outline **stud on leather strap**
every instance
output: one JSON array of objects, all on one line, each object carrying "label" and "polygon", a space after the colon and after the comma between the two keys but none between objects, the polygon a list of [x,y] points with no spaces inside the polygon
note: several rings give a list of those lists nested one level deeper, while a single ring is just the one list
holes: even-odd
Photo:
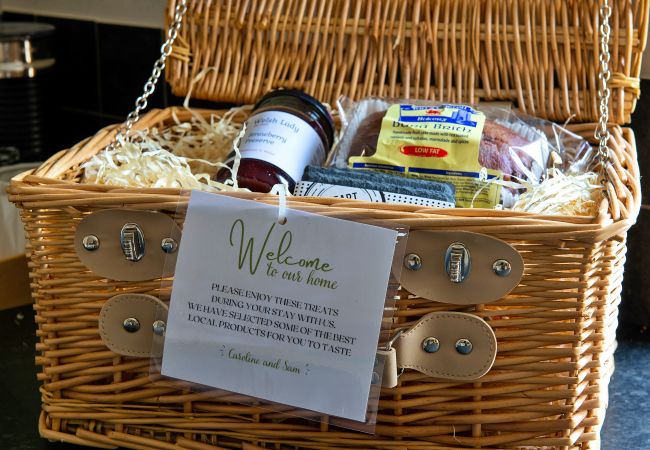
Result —
[{"label": "stud on leather strap", "polygon": [[412,369],[435,378],[462,381],[470,381],[478,379],[487,373],[493,365],[496,357],[497,349],[496,335],[485,321],[475,315],[457,312],[435,312],[425,316],[412,327],[400,333],[394,341],[378,352],[385,360],[382,382],[382,386],[390,388],[397,386],[398,373],[404,369]]}]

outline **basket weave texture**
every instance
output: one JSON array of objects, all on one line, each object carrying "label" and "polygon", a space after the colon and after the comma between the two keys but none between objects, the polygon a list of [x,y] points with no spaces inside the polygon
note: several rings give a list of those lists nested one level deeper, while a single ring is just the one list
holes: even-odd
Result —
[{"label": "basket weave texture", "polygon": [[[98,313],[107,299],[124,292],[152,294],[167,302],[170,288],[160,280],[123,282],[102,278],[84,267],[74,250],[74,231],[84,216],[104,209],[123,208],[166,212],[182,225],[183,217],[176,212],[183,193],[175,189],[136,189],[80,184],[80,164],[110,142],[116,127],[109,127],[69,150],[60,152],[37,169],[13,179],[9,197],[20,209],[26,232],[39,340],[37,347],[43,405],[39,429],[45,438],[107,448],[157,449],[294,448],[321,449],[422,449],[505,448],[599,449],[599,432],[606,406],[622,280],[627,229],[634,223],[641,202],[635,141],[631,130],[613,125],[606,197],[596,217],[564,217],[479,209],[432,209],[409,205],[387,205],[328,198],[291,198],[288,206],[324,214],[365,216],[407,225],[413,230],[466,230],[500,238],[517,248],[525,262],[522,282],[506,297],[487,305],[457,306],[435,302],[402,292],[395,315],[396,327],[406,327],[433,311],[465,311],[486,319],[497,335],[498,355],[492,371],[474,383],[437,380],[407,369],[396,388],[382,390],[375,436],[332,427],[327,417],[314,417],[321,422],[298,419],[243,402],[242,397],[217,390],[194,392],[188,384],[149,376],[149,359],[118,356],[105,346],[98,333]],[[594,66],[581,39],[586,24],[596,25],[596,1],[486,1],[474,2],[377,1],[378,10],[363,1],[256,1],[244,2],[190,2],[190,18],[169,73],[177,89],[205,67],[226,58],[231,69],[213,78],[207,76],[195,86],[212,99],[233,100],[225,86],[240,86],[242,94],[237,100],[252,99],[267,88],[276,86],[275,77],[230,77],[231,72],[257,73],[245,64],[278,65],[294,87],[302,86],[325,99],[352,88],[356,97],[377,91],[364,87],[374,63],[371,53],[367,65],[357,66],[355,78],[333,78],[313,81],[306,76],[316,61],[300,56],[290,67],[279,54],[265,54],[257,39],[246,39],[257,14],[285,30],[308,22],[308,5],[326,5],[322,20],[337,22],[336,17],[348,17],[341,39],[359,23],[350,17],[371,17],[367,11],[394,11],[405,31],[410,17],[429,17],[416,28],[436,25],[438,40],[420,42],[427,56],[435,44],[445,49],[431,71],[433,75],[441,63],[449,82],[430,83],[412,73],[386,85],[384,94],[415,95],[446,100],[485,99],[500,91],[499,98],[518,98],[529,111],[559,119],[578,109],[584,118],[596,103]],[[545,41],[529,37],[544,35],[558,48],[581,48],[582,65],[565,65],[568,78],[586,82],[541,91],[538,84],[519,89],[533,79],[556,82],[554,74],[559,67],[555,53],[548,53],[548,65],[515,65],[516,51],[495,51],[490,58],[475,56],[460,44],[499,32],[482,27],[456,28],[461,16],[479,22],[492,10],[490,24],[516,16],[519,27],[505,27],[511,47],[526,36],[522,54],[544,55]],[[616,1],[613,20],[614,64],[633,76],[644,41],[648,2]],[[615,86],[612,102],[616,120],[624,121],[632,108],[633,88]],[[404,55],[414,55],[413,69],[431,58],[415,57],[418,48],[401,49],[410,33],[381,29]],[[173,109],[150,111],[135,127],[143,129],[172,123]],[[477,64],[473,73],[499,73],[497,77],[460,85],[468,53]],[[332,44],[329,59],[317,62],[322,71],[336,65],[341,46]],[[568,127],[589,140],[595,123],[578,123]],[[263,194],[228,194],[275,204],[277,198]],[[301,22],[277,21],[281,11],[293,11]],[[354,62],[359,49],[341,55]],[[391,75],[396,63],[383,59]],[[528,70],[531,76],[522,78],[520,70]],[[576,54],[557,51],[565,58]]]},{"label": "basket weave texture", "polygon": [[[182,192],[172,189],[135,189],[79,184],[80,163],[109,143],[114,129],[106,129],[68,151],[59,153],[34,172],[13,180],[10,198],[20,206],[29,243],[28,247],[40,342],[37,346],[43,404],[40,431],[47,438],[88,445],[117,445],[136,449],[143,448],[241,448],[242,442],[265,448],[430,448],[515,448],[523,446],[596,449],[613,350],[625,252],[625,234],[639,208],[639,176],[631,130],[614,127],[611,141],[616,179],[616,209],[623,215],[613,221],[604,202],[599,217],[548,217],[504,211],[461,209],[439,210],[400,205],[383,205],[322,198],[292,198],[289,207],[339,216],[349,213],[405,224],[413,230],[466,230],[493,236],[512,244],[524,257],[525,273],[520,285],[511,294],[492,304],[464,307],[434,302],[403,293],[395,317],[397,327],[407,326],[432,311],[466,311],[488,320],[498,339],[498,356],[492,371],[475,383],[441,381],[407,370],[400,378],[398,388],[383,390],[375,437],[330,427],[326,416],[320,424],[287,416],[253,405],[239,404],[244,398],[216,390],[197,394],[182,383],[149,377],[149,359],[118,356],[106,348],[98,334],[98,314],[106,299],[124,292],[147,293],[167,300],[170,290],[161,287],[161,281],[125,282],[104,279],[88,270],[79,260],[73,248],[74,228],[85,215],[104,209],[123,208],[161,211],[174,216]],[[172,110],[147,113],[137,127],[163,126],[171,121]],[[230,194],[275,204],[273,195],[242,193]],[[591,135],[594,124],[572,126],[578,134]]]},{"label": "basket weave texture", "polygon": [[[183,28],[175,45],[167,76],[175,94],[185,96],[193,79],[203,70],[210,69],[192,89],[192,97],[238,103],[254,103],[261,95],[274,88],[302,88],[323,101],[334,103],[342,93],[354,99],[375,95],[399,98],[413,98],[476,103],[480,100],[503,100],[516,102],[522,111],[562,123],[571,117],[577,122],[596,122],[599,117],[597,89],[599,35],[598,0],[309,0],[224,1],[188,0],[188,26]],[[612,0],[611,39],[612,66],[610,120],[619,124],[628,123],[640,92],[639,78],[642,53],[647,41],[648,0]],[[171,0],[169,10],[173,11],[176,0]]]}]

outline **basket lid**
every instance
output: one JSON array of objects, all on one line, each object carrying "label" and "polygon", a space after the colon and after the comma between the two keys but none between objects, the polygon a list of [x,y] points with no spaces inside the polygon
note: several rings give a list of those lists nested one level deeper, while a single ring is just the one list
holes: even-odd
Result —
[{"label": "basket lid", "polygon": [[[254,103],[263,95],[274,88],[300,88],[322,101],[333,103],[341,94],[355,99],[370,96],[440,100],[461,103],[477,103],[481,101],[513,101],[523,112],[555,121],[594,122],[598,120],[598,8],[594,0],[518,2],[442,0],[435,2],[412,0],[398,1],[356,0],[345,2],[334,0],[313,0],[297,2],[251,0],[246,2],[188,0],[188,11],[168,65],[167,77],[175,95],[185,96],[193,82],[192,97],[235,104]],[[611,24],[611,122],[627,124],[640,94],[639,81],[642,53],[646,43],[650,0],[613,1]],[[169,0],[168,24],[177,1]]]}]

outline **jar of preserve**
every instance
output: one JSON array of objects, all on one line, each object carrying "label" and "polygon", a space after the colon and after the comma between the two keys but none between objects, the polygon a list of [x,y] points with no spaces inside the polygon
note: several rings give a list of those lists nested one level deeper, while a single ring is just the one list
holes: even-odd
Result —
[{"label": "jar of preserve", "polygon": [[[324,105],[300,90],[273,90],[261,98],[254,107],[252,114],[246,122],[246,131],[239,143],[241,158],[237,174],[238,186],[257,192],[269,192],[275,184],[285,184],[292,193],[296,182],[301,179],[306,166],[323,164],[333,144],[335,127],[332,118]],[[228,169],[221,169],[217,175],[217,181],[224,182],[232,176]],[[227,164],[232,167],[232,160]]]}]

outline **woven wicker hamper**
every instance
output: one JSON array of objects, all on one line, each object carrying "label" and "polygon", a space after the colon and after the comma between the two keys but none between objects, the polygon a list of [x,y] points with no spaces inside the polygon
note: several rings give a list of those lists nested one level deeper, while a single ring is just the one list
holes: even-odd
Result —
[{"label": "woven wicker hamper", "polygon": [[[620,298],[627,229],[634,223],[640,204],[639,176],[633,132],[625,127],[639,95],[639,70],[648,27],[648,0],[623,0],[612,2],[611,31],[610,163],[607,168],[607,195],[597,217],[564,217],[481,209],[426,209],[410,205],[382,205],[330,198],[289,198],[289,207],[329,214],[356,213],[409,226],[411,230],[465,230],[498,238],[512,245],[524,258],[523,280],[510,294],[493,303],[465,306],[435,302],[401,291],[394,327],[406,327],[434,311],[464,311],[486,319],[498,338],[496,364],[484,377],[469,383],[431,378],[407,369],[395,389],[382,389],[375,435],[334,427],[324,415],[317,423],[241,402],[241,397],[216,390],[196,393],[188,384],[149,376],[150,359],[120,356],[107,348],[98,332],[98,313],[108,299],[120,293],[147,293],[167,301],[169,286],[159,279],[130,283],[100,277],[82,264],[74,249],[74,230],[85,216],[111,208],[164,212],[182,225],[183,216],[175,213],[181,192],[174,189],[134,189],[82,184],[80,164],[111,142],[118,127],[109,127],[68,150],[59,152],[37,169],[14,178],[9,197],[20,209],[26,232],[38,331],[37,360],[43,405],[38,429],[44,438],[105,448],[161,449],[288,448],[329,449],[420,449],[505,448],[599,449],[599,434],[607,402],[607,387],[613,366],[617,309]],[[501,0],[322,0],[252,0],[248,2],[189,0],[186,18],[167,67],[167,77],[177,95],[185,95],[198,72],[211,67],[193,87],[192,97],[248,104],[273,87],[297,87],[331,103],[342,93],[357,98],[372,95],[424,98],[457,102],[512,101],[523,111],[559,122],[572,118],[568,128],[593,142],[598,119],[599,1]],[[142,129],[171,123],[173,109],[149,111],[134,127]],[[251,193],[228,194],[275,204],[275,196]],[[176,5],[170,2],[170,18]]]}]

